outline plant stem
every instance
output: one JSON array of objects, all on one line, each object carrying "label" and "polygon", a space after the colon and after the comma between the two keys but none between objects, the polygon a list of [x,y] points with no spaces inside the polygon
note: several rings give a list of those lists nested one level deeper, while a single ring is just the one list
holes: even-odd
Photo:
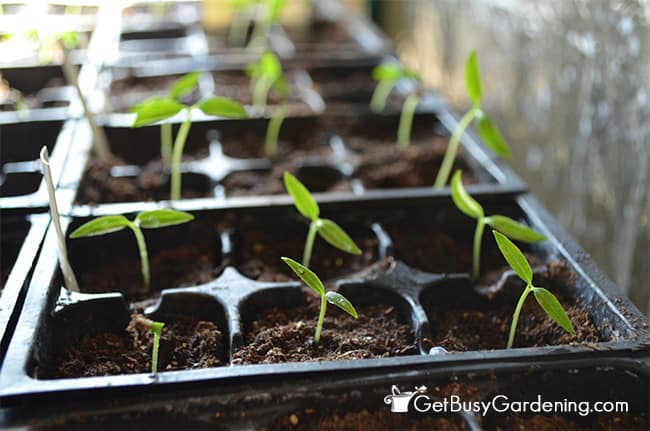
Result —
[{"label": "plant stem", "polygon": [[514,342],[514,338],[519,317],[522,308],[529,293],[533,290],[533,286],[528,283],[518,302],[515,309],[511,326],[507,345],[507,349],[511,349]]},{"label": "plant stem", "polygon": [[277,155],[279,134],[281,127],[286,116],[286,110],[284,106],[278,106],[274,112],[272,117],[269,122],[266,133],[265,142],[265,153],[268,158],[273,158]]},{"label": "plant stem", "polygon": [[131,222],[129,227],[130,227],[134,234],[136,239],[139,251],[141,262],[141,269],[146,291],[148,292],[150,287],[150,275],[149,266],[148,253],[143,233],[139,225],[136,223]]},{"label": "plant stem", "polygon": [[384,81],[379,81],[372,95],[370,106],[372,111],[376,113],[383,111],[387,103],[387,100],[395,84],[395,80],[382,80]]},{"label": "plant stem", "polygon": [[152,328],[153,336],[154,336],[153,340],[152,363],[152,373],[154,376],[157,372],[159,346],[161,334],[161,330],[157,330]]},{"label": "plant stem", "polygon": [[249,22],[248,15],[245,11],[234,11],[233,18],[230,27],[228,37],[228,42],[232,47],[239,46],[243,46],[246,41],[246,34],[249,26]]},{"label": "plant stem", "polygon": [[255,82],[253,90],[253,105],[262,108],[266,107],[268,97],[268,93],[270,89],[267,77],[261,76]]},{"label": "plant stem", "polygon": [[309,268],[312,252],[314,242],[316,234],[318,230],[318,220],[313,220],[310,225],[310,227],[306,241],[303,256],[303,260],[302,265]]},{"label": "plant stem", "polygon": [[483,217],[478,219],[475,231],[473,243],[473,259],[472,278],[475,280],[479,278],[480,272],[481,243],[485,225],[485,218]]},{"label": "plant stem", "polygon": [[165,167],[169,167],[171,163],[172,155],[172,127],[171,123],[164,123],[160,125],[161,139],[161,158]]},{"label": "plant stem", "polygon": [[184,148],[191,125],[191,108],[187,108],[187,118],[182,124],[177,134],[173,149],[172,160],[171,187],[170,200],[178,200],[181,196],[181,176],[180,167]]},{"label": "plant stem", "polygon": [[403,105],[399,123],[397,141],[398,146],[401,150],[405,150],[409,146],[411,139],[411,133],[414,115],[417,105],[419,102],[419,98],[417,94],[413,93],[407,97]]},{"label": "plant stem", "polygon": [[478,108],[473,108],[464,115],[452,135],[442,163],[434,184],[434,188],[442,188],[447,184],[459,146],[461,137],[466,129],[471,123],[478,113]]},{"label": "plant stem", "polygon": [[326,310],[327,304],[326,296],[322,294],[321,299],[321,305],[320,309],[319,318],[317,324],[315,336],[315,342],[319,344],[322,329]]}]

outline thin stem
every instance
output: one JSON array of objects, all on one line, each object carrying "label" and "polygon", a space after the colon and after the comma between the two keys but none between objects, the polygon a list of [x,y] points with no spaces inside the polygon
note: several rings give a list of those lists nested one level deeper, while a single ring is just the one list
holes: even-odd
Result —
[{"label": "thin stem", "polygon": [[233,17],[230,27],[229,31],[228,40],[229,45],[233,47],[239,46],[243,46],[246,41],[246,35],[249,25],[249,18],[248,14],[244,11],[235,11]]},{"label": "thin stem", "polygon": [[153,340],[152,363],[152,374],[154,375],[157,373],[159,346],[161,334],[161,331],[151,328],[154,336]]},{"label": "thin stem", "polygon": [[187,118],[182,124],[177,134],[173,149],[172,158],[171,188],[170,199],[173,200],[178,200],[181,196],[181,178],[180,167],[184,148],[191,125],[191,108],[187,108]]},{"label": "thin stem", "polygon": [[272,117],[269,122],[266,133],[265,142],[265,153],[268,158],[273,158],[277,155],[279,134],[284,120],[286,116],[286,110],[284,106],[278,106],[274,112]]},{"label": "thin stem", "polygon": [[164,123],[160,125],[161,139],[161,158],[165,167],[169,167],[171,163],[172,155],[172,123]]},{"label": "thin stem", "polygon": [[138,224],[134,223],[130,223],[130,227],[134,234],[136,239],[139,251],[141,262],[141,269],[146,291],[148,292],[150,287],[150,273],[149,266],[148,253],[145,241],[144,236],[141,229]]},{"label": "thin stem", "polygon": [[434,188],[443,188],[447,184],[459,146],[461,137],[466,129],[471,123],[479,111],[477,108],[473,108],[464,115],[452,135],[442,163],[434,184]]},{"label": "thin stem", "polygon": [[319,318],[317,324],[315,336],[315,341],[317,344],[320,340],[320,338],[321,334],[324,320],[327,304],[326,296],[322,294],[321,299],[321,305],[320,309]]},{"label": "thin stem", "polygon": [[411,139],[411,131],[416,108],[419,102],[419,96],[414,93],[407,97],[403,105],[399,123],[397,141],[398,146],[401,150],[405,150],[409,146]]},{"label": "thin stem", "polygon": [[318,220],[313,220],[310,225],[310,227],[306,241],[303,256],[303,260],[302,265],[309,268],[310,261],[312,253],[313,246],[316,234],[318,230]]},{"label": "thin stem", "polygon": [[268,97],[268,93],[270,90],[269,80],[265,76],[260,76],[255,82],[253,90],[253,105],[262,108],[266,107]]},{"label": "thin stem", "polygon": [[481,217],[483,218],[478,219],[475,231],[473,243],[473,257],[472,278],[475,280],[479,278],[480,272],[480,266],[481,246],[482,240],[485,224],[485,218]]},{"label": "thin stem", "polygon": [[384,110],[387,103],[388,98],[395,84],[395,80],[382,80],[384,81],[379,81],[372,95],[370,105],[372,112],[378,113]]},{"label": "thin stem", "polygon": [[528,283],[518,302],[515,309],[511,326],[507,345],[507,349],[512,348],[514,341],[515,334],[518,322],[519,316],[524,304],[527,297],[529,293],[533,290],[533,286]]}]

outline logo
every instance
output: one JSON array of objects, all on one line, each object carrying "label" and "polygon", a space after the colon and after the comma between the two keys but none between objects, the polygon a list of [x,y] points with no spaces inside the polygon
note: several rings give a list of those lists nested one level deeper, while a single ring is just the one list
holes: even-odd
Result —
[{"label": "logo", "polygon": [[415,391],[409,392],[400,392],[399,388],[395,384],[391,388],[392,394],[387,395],[384,399],[384,403],[391,405],[391,412],[402,413],[407,413],[408,409],[411,399],[419,394],[425,393],[427,389],[426,386],[415,387]]}]

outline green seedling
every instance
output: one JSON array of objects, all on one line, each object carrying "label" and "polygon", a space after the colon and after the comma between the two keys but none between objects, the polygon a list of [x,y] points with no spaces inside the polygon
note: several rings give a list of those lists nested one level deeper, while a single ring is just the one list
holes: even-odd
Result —
[{"label": "green seedling", "polygon": [[372,96],[370,106],[373,112],[378,113],[384,110],[391,91],[400,80],[407,79],[415,81],[418,85],[413,92],[407,96],[403,104],[400,116],[397,138],[397,144],[400,149],[404,150],[410,145],[411,139],[411,131],[416,108],[420,100],[420,93],[421,79],[418,73],[406,69],[402,65],[394,63],[379,65],[373,69],[372,76],[378,83]]},{"label": "green seedling", "polygon": [[511,154],[508,146],[503,136],[496,125],[485,113],[481,108],[482,96],[482,88],[480,72],[476,51],[472,51],[467,60],[465,68],[465,75],[466,89],[469,96],[473,103],[472,108],[464,114],[455,130],[453,132],[439,171],[435,180],[434,187],[438,188],[442,188],[447,184],[458,150],[461,138],[467,128],[474,121],[476,121],[479,134],[488,146],[498,155],[505,158],[509,158]]},{"label": "green seedling", "polygon": [[[204,99],[193,105],[186,105],[170,97],[154,97],[132,109],[137,115],[132,127],[138,127],[167,120],[182,111],[185,111],[185,119],[181,125],[175,139],[171,153],[171,183],[170,200],[178,200],[181,196],[181,178],[180,167],[184,148],[192,122],[192,112],[195,107],[207,115],[234,118],[246,118],[247,114],[241,104],[228,98],[220,97],[213,97]],[[187,91],[188,86],[192,83],[191,79],[179,81],[176,91],[182,90]]]},{"label": "green seedling", "polygon": [[328,303],[335,305],[356,319],[358,318],[358,313],[350,301],[338,292],[330,291],[326,293],[323,283],[314,272],[294,260],[287,257],[280,258],[293,270],[298,277],[320,296],[321,302],[320,311],[314,339],[317,344],[320,340],[326,309]]},{"label": "green seedling", "polygon": [[480,273],[480,262],[481,246],[484,229],[487,224],[494,229],[507,236],[516,240],[528,243],[532,243],[546,240],[545,236],[522,224],[506,216],[498,215],[486,216],[482,207],[478,202],[467,193],[462,184],[462,172],[458,169],[452,178],[451,187],[451,194],[453,201],[458,209],[465,214],[477,220],[473,244],[473,259],[472,278],[477,279]]},{"label": "green seedling", "polygon": [[255,20],[254,27],[248,47],[252,48],[256,48],[260,47],[265,49],[268,48],[269,34],[271,29],[275,23],[279,21],[282,12],[286,4],[286,0],[258,0],[258,8],[262,15]]},{"label": "green seedling", "polygon": [[292,197],[295,205],[299,212],[305,217],[311,220],[310,226],[304,249],[302,264],[309,268],[315,237],[317,233],[326,241],[333,246],[347,253],[357,255],[361,254],[362,252],[350,237],[332,220],[319,218],[320,212],[319,206],[306,187],[293,175],[285,171],[284,174],[284,182],[286,190]]},{"label": "green seedling", "polygon": [[132,222],[122,215],[110,215],[97,218],[82,225],[70,234],[70,238],[73,239],[103,235],[119,231],[126,228],[131,229],[135,236],[137,242],[141,263],[141,268],[144,284],[147,291],[150,289],[150,277],[148,253],[142,229],[154,229],[186,223],[194,219],[194,216],[188,213],[169,209],[158,209],[139,213]]},{"label": "green seedling", "polygon": [[260,0],[231,0],[230,4],[233,10],[233,15],[229,30],[228,41],[231,46],[241,46],[245,44],[245,42],[249,25],[254,15],[254,9],[260,4]]},{"label": "green seedling", "polygon": [[[178,79],[171,87],[167,95],[167,99],[179,102],[185,97],[194,91],[197,87],[201,76],[201,72],[196,71],[187,74]],[[164,122],[160,124],[161,144],[161,158],[165,166],[171,166],[172,152],[172,124],[168,122]],[[148,103],[155,102],[155,98],[151,98],[131,108],[130,111],[137,114],[141,109],[147,109]]]},{"label": "green seedling", "polygon": [[164,323],[160,322],[153,321],[142,316],[137,316],[135,319],[136,323],[148,329],[152,332],[153,336],[152,359],[152,376],[157,374],[158,359],[160,339]]},{"label": "green seedling", "polygon": [[513,346],[516,329],[519,317],[527,296],[532,292],[537,302],[546,313],[560,326],[572,335],[576,335],[575,331],[569,317],[558,300],[551,292],[544,288],[534,286],[532,281],[533,275],[530,265],[521,251],[505,236],[497,231],[493,230],[493,234],[500,250],[509,265],[526,284],[526,286],[517,304],[514,312],[507,345],[508,350]]}]

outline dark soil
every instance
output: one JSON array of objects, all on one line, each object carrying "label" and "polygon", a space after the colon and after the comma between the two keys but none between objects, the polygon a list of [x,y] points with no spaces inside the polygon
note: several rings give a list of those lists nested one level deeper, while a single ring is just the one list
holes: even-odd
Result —
[{"label": "dark soil", "polygon": [[150,253],[151,290],[147,292],[144,288],[139,257],[119,257],[105,263],[100,263],[93,269],[78,273],[81,290],[86,293],[115,292],[121,292],[130,300],[137,300],[154,297],[161,291],[165,289],[202,284],[212,281],[217,276],[219,271],[217,258],[210,252],[215,245],[207,238],[200,241],[196,241],[189,245],[180,245],[154,253]]},{"label": "dark soil", "polygon": [[[302,259],[308,227],[304,225],[304,238],[295,232],[290,233],[278,231],[270,232],[247,228],[240,239],[240,252],[237,258],[237,269],[245,275],[253,279],[264,281],[286,281],[296,279],[295,275],[287,265],[280,260],[281,256],[291,257],[298,260]],[[319,237],[315,240],[310,267],[323,280],[329,280],[345,277],[363,269],[377,260],[378,242],[375,236],[369,231],[348,231],[348,233],[362,251],[362,255],[352,255],[344,252],[330,245]]]},{"label": "dark soil", "polygon": [[[78,342],[62,348],[55,356],[52,374],[45,378],[73,378],[124,374],[147,373],[151,371],[152,334],[149,330],[137,324],[132,320],[125,332],[119,333],[107,333],[91,336],[85,336]],[[158,370],[165,371],[204,368],[222,366],[227,363],[222,333],[214,322],[200,320],[187,316],[176,316],[164,326],[160,342]]]},{"label": "dark soil", "polygon": [[[166,96],[173,85],[182,75],[171,75],[167,76],[140,77],[131,76],[113,81],[109,90],[109,101],[112,112],[127,112],[134,106],[153,96]],[[181,100],[185,103],[192,104],[198,102],[201,96],[198,88]]]},{"label": "dark soil", "polygon": [[536,415],[529,417],[522,417],[518,415],[499,416],[495,424],[496,430],[533,430],[540,431],[547,430],[551,431],[578,430],[648,430],[648,419],[637,416],[608,414],[609,415],[597,415],[589,416],[587,421],[583,418],[572,418],[554,415],[550,416]]},{"label": "dark soil", "polygon": [[[235,100],[245,105],[251,105],[253,101],[251,92],[250,79],[246,74],[240,71],[217,71],[212,73],[215,84],[215,94]],[[284,99],[284,103],[294,103],[300,101],[294,78],[291,76],[291,72],[285,72],[289,85],[289,89],[288,93]],[[275,105],[283,102],[283,97],[274,88],[269,93],[267,101],[268,105]]]},{"label": "dark soil", "polygon": [[[287,121],[281,127],[276,158],[283,161],[290,157],[310,157],[321,158],[330,156],[330,150],[327,144],[327,129],[321,129],[310,123],[291,124]],[[235,158],[266,158],[264,151],[265,136],[268,122],[253,125],[247,124],[242,128],[235,125],[220,131],[221,135],[220,139],[224,155]]]},{"label": "dark soil", "polygon": [[276,307],[261,311],[250,324],[245,326],[245,345],[237,350],[233,357],[233,364],[250,364],[296,362],[331,360],[347,360],[409,355],[417,354],[416,341],[412,329],[393,305],[370,305],[357,307],[359,318],[355,319],[331,305],[327,308],[320,343],[315,344],[314,337],[321,299],[309,291],[306,295],[306,305],[287,309]]}]

